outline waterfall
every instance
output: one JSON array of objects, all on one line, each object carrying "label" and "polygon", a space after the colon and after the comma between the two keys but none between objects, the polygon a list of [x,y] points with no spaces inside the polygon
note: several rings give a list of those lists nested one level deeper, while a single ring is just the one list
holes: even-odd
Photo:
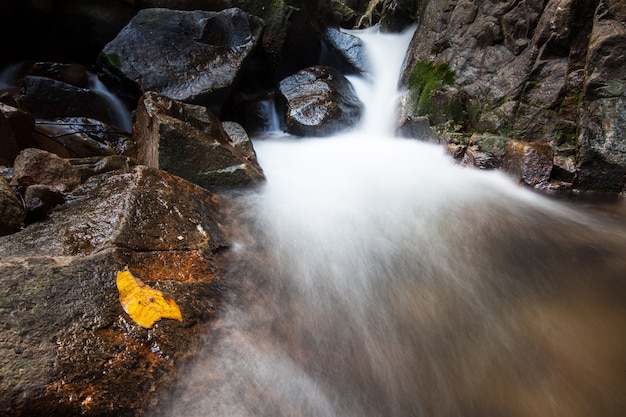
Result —
[{"label": "waterfall", "polygon": [[106,87],[95,73],[88,73],[89,79],[90,89],[103,97],[109,105],[108,110],[111,120],[111,124],[125,132],[132,133],[132,120],[130,112],[119,98],[115,95]]},{"label": "waterfall", "polygon": [[389,66],[373,71],[372,80],[356,80],[356,89],[367,105],[366,120],[357,130],[331,138],[298,139],[276,134],[255,139],[255,148],[269,181],[261,190],[232,197],[233,260],[226,274],[230,289],[221,317],[208,340],[205,354],[190,366],[164,415],[204,416],[455,417],[541,416],[584,417],[621,415],[626,405],[626,314],[625,309],[626,235],[622,217],[551,200],[519,187],[503,174],[459,167],[437,146],[389,135],[389,108],[397,96],[396,81],[385,70],[400,67],[408,35],[363,34],[364,41],[387,54],[372,60]]}]

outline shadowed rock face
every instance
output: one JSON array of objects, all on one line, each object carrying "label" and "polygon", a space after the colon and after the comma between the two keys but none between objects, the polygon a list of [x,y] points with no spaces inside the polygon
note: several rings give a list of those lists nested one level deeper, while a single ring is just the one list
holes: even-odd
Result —
[{"label": "shadowed rock face", "polygon": [[279,88],[280,95],[286,110],[286,129],[289,133],[300,136],[327,136],[353,126],[359,121],[362,113],[362,105],[348,80],[333,68],[319,66],[307,68],[281,81]]},{"label": "shadowed rock face", "polygon": [[[626,72],[624,65],[626,30],[626,7],[623,2],[599,0],[585,2],[571,0],[486,2],[431,0],[424,3],[418,27],[408,54],[402,81],[410,89],[411,72],[418,63],[447,64],[455,75],[454,84],[431,93],[430,112],[410,116],[427,116],[443,130],[464,134],[487,133],[505,136],[512,140],[543,143],[551,149],[555,174],[538,186],[545,187],[551,182],[561,182],[559,187],[614,193],[621,191],[626,183],[626,121]],[[449,114],[456,107],[453,126],[444,126],[446,121],[436,120],[435,114]],[[405,100],[405,114],[417,106],[409,100]]]},{"label": "shadowed rock face", "polygon": [[[47,220],[35,223],[18,233],[0,238],[0,322],[2,326],[0,365],[0,413],[13,416],[138,415],[156,406],[176,376],[175,365],[194,355],[194,347],[214,314],[219,302],[218,265],[214,257],[225,244],[217,217],[217,197],[195,185],[161,171],[142,167],[126,171],[117,171],[92,178],[67,197],[69,201],[64,210],[53,212]],[[171,296],[181,308],[184,322],[162,319],[150,329],[141,328],[122,309],[116,287],[116,275],[127,265],[146,284]]]}]

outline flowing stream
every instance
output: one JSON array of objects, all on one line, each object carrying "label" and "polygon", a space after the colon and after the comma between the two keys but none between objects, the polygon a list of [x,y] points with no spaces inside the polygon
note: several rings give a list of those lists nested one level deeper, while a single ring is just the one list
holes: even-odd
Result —
[{"label": "flowing stream", "polygon": [[397,77],[411,34],[389,35],[363,32],[374,65],[370,79],[352,81],[367,107],[366,116],[357,130],[330,138],[299,139],[274,131],[254,139],[255,148],[268,179],[263,189],[232,197],[233,249],[227,279],[230,289],[219,321],[207,339],[204,355],[190,367],[165,414],[169,416],[271,417],[282,416],[377,417],[414,416],[443,417],[623,417],[626,406],[626,236],[621,205],[605,207],[559,202],[522,188],[502,173],[456,166],[441,147],[391,135]]}]

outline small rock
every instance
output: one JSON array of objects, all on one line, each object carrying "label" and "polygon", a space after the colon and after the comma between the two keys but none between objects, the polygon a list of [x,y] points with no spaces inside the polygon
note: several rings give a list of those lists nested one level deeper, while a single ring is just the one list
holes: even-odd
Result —
[{"label": "small rock", "polygon": [[14,163],[13,172],[13,178],[10,184],[13,186],[22,186],[36,184],[48,185],[51,189],[61,192],[70,191],[81,183],[81,176],[77,169],[71,165],[68,161],[52,153],[43,150],[32,148],[27,148],[20,152]]}]

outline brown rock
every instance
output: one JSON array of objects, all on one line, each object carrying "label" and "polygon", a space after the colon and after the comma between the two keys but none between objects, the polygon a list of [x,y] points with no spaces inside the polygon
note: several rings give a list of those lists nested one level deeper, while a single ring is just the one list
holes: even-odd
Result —
[{"label": "brown rock", "polygon": [[549,181],[553,165],[551,151],[548,145],[518,141],[513,140],[507,144],[506,151],[502,163],[502,168],[521,182],[535,188]]},{"label": "brown rock", "polygon": [[81,183],[81,176],[77,169],[71,165],[68,161],[52,153],[43,150],[32,148],[27,148],[20,152],[19,156],[15,159],[13,175],[11,185],[14,186],[37,184],[42,184],[50,186],[51,188],[61,192],[70,191]]},{"label": "brown rock", "polygon": [[[33,224],[16,234],[0,238],[0,324],[0,414],[19,417],[36,416],[131,416],[148,415],[166,401],[176,379],[181,378],[182,366],[197,353],[200,340],[206,333],[220,301],[218,252],[225,244],[217,218],[218,197],[203,189],[172,175],[144,166],[94,177],[73,192],[64,210],[52,212],[46,221]],[[183,322],[163,318],[147,330],[136,324],[122,309],[116,284],[116,274],[126,266],[147,285],[173,297],[182,312]]]},{"label": "brown rock", "polygon": [[7,235],[19,231],[23,226],[25,213],[23,205],[14,189],[9,186],[9,182],[2,176],[0,176],[0,236]]}]

